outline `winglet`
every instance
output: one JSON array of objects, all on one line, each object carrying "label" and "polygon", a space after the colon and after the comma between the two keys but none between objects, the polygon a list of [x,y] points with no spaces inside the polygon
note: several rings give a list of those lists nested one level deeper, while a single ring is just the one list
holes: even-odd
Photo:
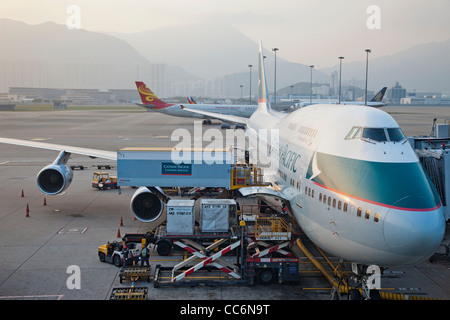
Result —
[{"label": "winglet", "polygon": [[270,105],[268,97],[267,87],[265,73],[264,60],[262,44],[262,41],[260,41],[259,46],[259,76],[258,87],[259,91],[258,104],[258,110],[261,111],[266,111],[270,110]]},{"label": "winglet", "polygon": [[171,105],[171,104],[166,103],[158,98],[145,83],[140,81],[136,81],[136,86],[138,90],[143,106],[153,109],[162,109],[167,107]]}]

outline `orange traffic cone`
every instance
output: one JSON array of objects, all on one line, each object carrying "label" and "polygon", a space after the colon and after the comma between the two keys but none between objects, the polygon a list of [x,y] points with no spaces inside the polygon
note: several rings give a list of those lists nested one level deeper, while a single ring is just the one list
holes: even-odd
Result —
[{"label": "orange traffic cone", "polygon": [[121,238],[120,229],[120,227],[117,232],[116,238],[117,236],[117,238]]},{"label": "orange traffic cone", "polygon": [[120,222],[120,226],[123,226],[123,221],[121,216]]},{"label": "orange traffic cone", "polygon": [[45,196],[44,199],[43,206],[46,206],[47,205]]},{"label": "orange traffic cone", "polygon": [[26,217],[29,217],[29,206],[27,202],[26,213]]}]

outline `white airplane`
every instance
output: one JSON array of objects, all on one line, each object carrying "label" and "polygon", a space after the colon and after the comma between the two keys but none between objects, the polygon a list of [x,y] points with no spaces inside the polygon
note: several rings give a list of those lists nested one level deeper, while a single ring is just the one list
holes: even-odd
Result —
[{"label": "white airplane", "polygon": [[270,108],[266,87],[262,47],[260,43],[259,58],[259,98],[257,111],[248,119],[185,108],[185,110],[227,121],[241,122],[246,125],[251,149],[255,150],[263,137],[257,134],[267,129],[278,130],[279,145],[271,143],[272,161],[277,169],[268,180],[272,181],[273,188],[256,187],[240,189],[243,195],[272,196],[280,198],[290,205],[290,210],[309,239],[328,253],[350,262],[366,265],[390,266],[413,264],[426,259],[436,252],[443,238],[445,230],[445,221],[441,199],[415,153],[396,122],[390,115],[380,109],[358,105],[340,105],[328,104],[308,106],[287,114],[276,112]]},{"label": "white airplane", "polygon": [[[140,81],[135,81],[136,85],[141,98],[142,103],[137,103],[138,106],[144,107],[151,111],[158,112],[174,116],[181,117],[198,118],[205,119],[203,123],[206,124],[211,124],[211,118],[205,115],[192,113],[183,109],[186,104],[170,104],[163,101],[157,97],[147,85]],[[189,105],[191,109],[200,110],[222,114],[226,114],[249,118],[257,108],[257,105],[231,105],[209,104],[198,104],[189,96],[187,105]]]},{"label": "white airplane", "polygon": [[[445,230],[445,220],[441,201],[436,190],[395,120],[388,114],[378,109],[364,106],[320,105],[305,107],[288,114],[279,113],[271,109],[267,97],[262,47],[260,43],[259,58],[259,95],[258,108],[250,118],[191,109],[184,107],[185,111],[206,116],[210,118],[244,124],[247,128],[246,132],[253,146],[266,142],[271,144],[270,159],[274,160],[276,171],[267,174],[266,179],[272,181],[272,187],[241,188],[242,195],[271,196],[283,199],[305,233],[315,244],[332,255],[351,262],[366,265],[391,266],[413,264],[426,259],[436,251],[442,241]],[[5,143],[61,151],[54,162],[40,171],[37,177],[38,186],[45,194],[57,194],[66,189],[72,181],[72,170],[66,165],[71,153],[116,160],[116,152],[4,138],[0,138],[0,143]],[[131,209],[137,218],[148,222],[156,219],[163,212],[164,204],[155,194],[159,188],[140,187],[131,198]],[[278,132],[279,143],[264,141],[268,128]]]},{"label": "white airplane", "polygon": [[[368,101],[366,105],[372,107],[378,108],[381,107],[386,106],[386,103],[382,102],[383,99],[387,89],[387,87],[383,87],[370,101]],[[294,104],[291,108],[291,109],[296,110],[296,109],[311,105],[319,104],[323,104],[323,102],[309,102],[303,101],[305,102],[299,102]],[[364,105],[364,102],[356,101],[342,101],[341,104],[344,105]],[[338,104],[338,101],[333,103]]]}]

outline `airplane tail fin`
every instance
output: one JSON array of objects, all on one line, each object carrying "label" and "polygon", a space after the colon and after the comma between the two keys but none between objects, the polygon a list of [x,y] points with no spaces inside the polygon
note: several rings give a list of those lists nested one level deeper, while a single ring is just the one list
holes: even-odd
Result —
[{"label": "airplane tail fin", "polygon": [[146,86],[144,82],[139,81],[135,81],[143,105],[147,108],[156,109],[161,109],[170,106],[170,104],[168,104],[161,100],[152,92],[150,88]]},{"label": "airplane tail fin", "polygon": [[387,87],[383,87],[372,99],[371,102],[382,102],[383,99],[387,89]]},{"label": "airplane tail fin", "polygon": [[267,87],[265,73],[264,60],[262,44],[262,41],[260,41],[259,46],[259,75],[258,88],[259,92],[258,103],[258,111],[269,111],[270,109],[270,105],[268,97]]},{"label": "airplane tail fin", "polygon": [[198,103],[194,100],[195,99],[190,96],[188,96],[187,99],[189,104],[196,104]]}]

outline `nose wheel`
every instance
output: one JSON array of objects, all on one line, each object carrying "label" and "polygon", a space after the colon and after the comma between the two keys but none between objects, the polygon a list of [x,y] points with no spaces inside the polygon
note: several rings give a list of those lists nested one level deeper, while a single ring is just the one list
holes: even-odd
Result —
[{"label": "nose wheel", "polygon": [[380,294],[378,290],[381,286],[380,282],[381,278],[381,270],[379,266],[373,265],[368,266],[359,264],[352,263],[352,273],[349,277],[349,285],[348,298],[350,300],[381,300]]}]

